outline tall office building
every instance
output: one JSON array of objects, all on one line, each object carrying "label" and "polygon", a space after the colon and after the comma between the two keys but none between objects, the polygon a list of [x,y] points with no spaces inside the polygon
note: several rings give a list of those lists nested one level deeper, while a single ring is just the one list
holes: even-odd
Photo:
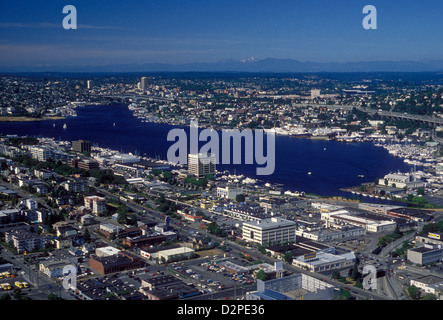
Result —
[{"label": "tall office building", "polygon": [[147,89],[147,77],[142,77],[141,80],[140,85],[140,89],[145,90]]},{"label": "tall office building", "polygon": [[263,219],[259,221],[252,221],[244,222],[242,228],[242,235],[244,240],[248,242],[254,242],[260,245],[281,243],[280,244],[295,242],[296,238],[296,223],[290,220],[287,220],[280,217],[273,217],[271,218]]},{"label": "tall office building", "polygon": [[216,158],[215,154],[211,153],[198,153],[194,154],[188,154],[188,173],[197,177],[204,177],[207,175],[214,175],[216,172]]},{"label": "tall office building", "polygon": [[72,150],[80,153],[87,152],[91,152],[91,143],[92,142],[83,140],[79,140],[77,141],[73,141],[72,144]]},{"label": "tall office building", "polygon": [[88,80],[87,83],[87,89],[92,89],[93,85],[93,81],[92,80]]}]

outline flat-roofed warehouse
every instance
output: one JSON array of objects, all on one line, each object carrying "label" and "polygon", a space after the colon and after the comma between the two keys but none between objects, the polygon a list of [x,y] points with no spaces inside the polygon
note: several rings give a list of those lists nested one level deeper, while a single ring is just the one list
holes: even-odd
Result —
[{"label": "flat-roofed warehouse", "polygon": [[394,230],[397,225],[396,222],[378,215],[370,213],[364,213],[354,214],[347,210],[337,210],[339,211],[327,212],[321,212],[321,220],[325,221],[327,226],[331,223],[336,224],[349,224],[363,227],[369,232],[379,232],[390,231]]}]

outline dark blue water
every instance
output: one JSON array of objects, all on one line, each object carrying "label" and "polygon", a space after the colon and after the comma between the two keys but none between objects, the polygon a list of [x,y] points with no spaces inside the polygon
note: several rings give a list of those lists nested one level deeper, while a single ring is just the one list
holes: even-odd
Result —
[{"label": "dark blue water", "polygon": [[[256,165],[219,165],[216,169],[227,170],[265,181],[283,184],[286,190],[301,191],[323,195],[333,195],[350,196],[350,193],[340,192],[340,188],[356,186],[364,182],[371,182],[387,173],[396,171],[407,172],[411,167],[399,159],[392,156],[385,150],[370,143],[340,143],[332,141],[301,139],[293,138],[286,136],[276,136],[275,169],[274,174],[267,176],[256,176]],[[89,106],[77,109],[78,117],[55,121],[51,120],[31,122],[0,122],[0,133],[46,137],[70,141],[81,139],[89,140],[100,146],[126,152],[136,152],[142,156],[157,157],[167,160],[167,150],[174,142],[167,142],[167,134],[174,126],[163,124],[145,123],[134,117],[126,105],[116,105],[112,106]],[[65,122],[68,129],[62,128]],[[358,175],[365,175],[359,179]],[[311,175],[306,174],[311,171]]]}]

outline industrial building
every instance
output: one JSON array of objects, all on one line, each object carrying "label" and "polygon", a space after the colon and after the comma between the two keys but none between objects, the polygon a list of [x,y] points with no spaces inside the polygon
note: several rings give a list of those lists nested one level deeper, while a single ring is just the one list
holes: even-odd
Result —
[{"label": "industrial building", "polygon": [[120,272],[128,270],[136,269],[146,266],[142,259],[135,255],[129,252],[125,251],[120,251],[116,254],[107,256],[99,257],[91,257],[89,261],[89,267],[97,272],[102,275]]},{"label": "industrial building", "polygon": [[397,223],[389,219],[378,216],[374,214],[364,213],[352,213],[347,210],[337,210],[339,211],[325,212],[321,212],[321,220],[325,222],[327,227],[332,224],[339,225],[343,225],[348,224],[365,228],[367,232],[371,232],[375,233],[395,230]]},{"label": "industrial building", "polygon": [[435,248],[432,246],[424,245],[426,246],[416,248],[408,249],[407,254],[407,260],[415,264],[422,266],[432,263],[437,262],[442,260],[443,256],[443,248]]}]

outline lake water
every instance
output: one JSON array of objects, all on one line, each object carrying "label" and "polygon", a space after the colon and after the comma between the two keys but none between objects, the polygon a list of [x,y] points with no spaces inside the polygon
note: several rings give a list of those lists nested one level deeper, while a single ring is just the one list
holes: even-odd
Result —
[{"label": "lake water", "polygon": [[[364,182],[370,182],[390,172],[410,172],[411,166],[391,155],[385,150],[370,143],[341,143],[333,141],[301,139],[284,136],[276,136],[275,167],[274,174],[267,176],[256,176],[256,165],[218,165],[217,170],[226,170],[273,183],[284,184],[285,190],[300,191],[322,195],[328,195],[351,196],[338,189],[358,185]],[[126,105],[114,105],[110,106],[88,106],[76,109],[79,116],[62,120],[55,120],[27,122],[0,122],[0,133],[46,137],[70,141],[82,139],[91,141],[99,146],[126,152],[138,153],[143,156],[156,157],[166,160],[168,148],[174,143],[167,141],[167,133],[176,126],[166,124],[146,123],[134,117]],[[62,128],[66,122],[67,128]],[[364,174],[364,179],[358,176]]]}]

